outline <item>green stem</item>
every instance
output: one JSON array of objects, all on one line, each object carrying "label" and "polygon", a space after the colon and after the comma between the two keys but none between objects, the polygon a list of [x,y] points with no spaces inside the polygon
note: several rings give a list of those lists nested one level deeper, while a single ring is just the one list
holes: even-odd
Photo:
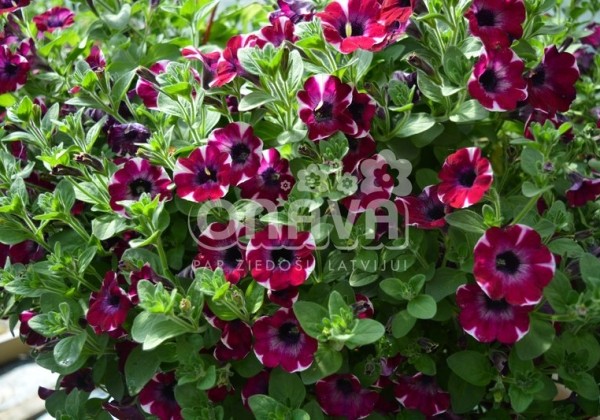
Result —
[{"label": "green stem", "polygon": [[538,200],[541,196],[541,194],[537,194],[530,199],[530,200],[517,216],[515,217],[511,223],[511,224],[515,225],[516,224],[524,217],[528,214],[530,210],[534,207]]}]

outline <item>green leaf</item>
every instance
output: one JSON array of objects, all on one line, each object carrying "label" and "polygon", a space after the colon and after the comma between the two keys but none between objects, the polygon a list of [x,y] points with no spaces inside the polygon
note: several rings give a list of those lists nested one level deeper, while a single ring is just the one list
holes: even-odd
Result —
[{"label": "green leaf", "polygon": [[598,384],[595,378],[591,374],[584,372],[579,372],[574,381],[568,381],[574,391],[584,398],[593,401],[597,401],[600,395]]},{"label": "green leaf", "polygon": [[449,117],[450,121],[457,123],[470,123],[470,122],[482,120],[488,117],[489,113],[477,100],[472,99],[462,103],[458,110]]},{"label": "green leaf", "polygon": [[417,74],[417,84],[419,89],[424,96],[435,102],[443,102],[443,95],[440,86],[436,84],[433,80],[422,71],[418,69]]},{"label": "green leaf", "polygon": [[127,3],[122,5],[121,10],[117,14],[113,14],[104,12],[101,16],[108,27],[116,31],[120,31],[126,28],[129,22],[131,15],[131,5]]},{"label": "green leaf", "polygon": [[313,362],[309,368],[301,373],[301,377],[304,384],[312,384],[325,377],[337,372],[342,366],[344,358],[341,352],[332,348],[326,344],[320,343]]},{"label": "green leaf", "polygon": [[470,210],[461,210],[449,214],[445,216],[446,222],[450,225],[458,228],[464,231],[469,232],[483,234],[486,230],[482,216],[475,212]]},{"label": "green leaf", "polygon": [[269,395],[288,407],[295,408],[299,407],[304,400],[306,395],[306,390],[304,384],[297,374],[288,373],[279,368],[277,368],[270,373],[269,380]]},{"label": "green leaf", "polygon": [[294,313],[303,329],[309,336],[316,338],[321,334],[323,327],[323,319],[328,318],[328,311],[321,306],[315,303],[304,301],[298,301],[293,306]]},{"label": "green leaf", "polygon": [[581,275],[584,282],[590,287],[596,289],[600,287],[600,259],[591,254],[587,253],[580,258],[580,265]]},{"label": "green leaf", "polygon": [[421,294],[409,302],[407,306],[407,310],[410,315],[416,318],[421,319],[430,319],[434,317],[436,313],[437,309],[437,305],[435,299],[429,295]]},{"label": "green leaf", "polygon": [[444,51],[442,63],[443,63],[444,72],[450,81],[459,86],[464,86],[470,72],[469,62],[465,56],[459,48],[455,46],[450,46]]},{"label": "green leaf", "polygon": [[447,363],[450,368],[457,376],[470,383],[477,386],[485,386],[494,378],[494,372],[487,357],[478,352],[466,350],[458,352],[451,355],[447,358]]},{"label": "green leaf", "polygon": [[355,258],[355,267],[363,271],[370,273],[374,273],[378,271],[378,255],[375,251],[363,249],[359,251]]},{"label": "green leaf", "polygon": [[395,133],[397,138],[403,138],[412,136],[423,132],[429,129],[434,126],[436,122],[435,119],[428,114],[424,113],[418,113],[414,114],[411,114],[399,130]]},{"label": "green leaf", "polygon": [[243,112],[252,110],[275,100],[272,96],[265,92],[259,91],[255,91],[257,92],[252,92],[241,99],[238,106],[239,111]]},{"label": "green leaf", "polygon": [[141,390],[150,380],[154,375],[160,365],[160,361],[155,352],[143,351],[140,345],[139,347],[134,348],[127,358],[125,365],[125,378],[128,390],[130,395],[137,395]]},{"label": "green leaf", "polygon": [[111,214],[107,214],[94,218],[91,223],[92,227],[92,234],[100,240],[105,240],[111,238],[117,234],[125,230],[128,226],[128,222],[126,218],[116,215]]},{"label": "green leaf", "polygon": [[380,339],[385,334],[385,327],[377,321],[372,319],[359,319],[355,327],[352,329],[351,336],[345,343],[346,347],[353,349],[357,347],[373,343]]},{"label": "green leaf", "polygon": [[449,378],[448,389],[450,393],[452,408],[453,412],[460,414],[469,412],[484,398],[487,389],[483,386],[476,386],[462,379],[456,374],[452,373]]},{"label": "green leaf", "polygon": [[548,244],[548,247],[552,253],[560,255],[564,257],[577,258],[582,256],[585,252],[582,247],[573,240],[568,238],[560,238],[555,240],[554,240]]},{"label": "green leaf", "polygon": [[533,401],[533,395],[527,393],[522,390],[516,386],[510,385],[508,393],[512,408],[518,413],[524,412],[531,404]]},{"label": "green leaf", "polygon": [[8,245],[12,245],[17,244],[31,238],[31,234],[24,230],[21,225],[12,221],[4,219],[0,219],[0,243]]},{"label": "green leaf", "polygon": [[542,188],[538,187],[531,182],[527,181],[522,184],[522,194],[526,197],[531,198],[535,196],[540,195],[547,191],[551,190],[554,186],[550,185]]},{"label": "green leaf", "polygon": [[332,317],[335,315],[339,315],[342,310],[350,311],[350,308],[343,297],[338,291],[335,290],[330,293],[329,298],[328,304],[329,316]]},{"label": "green leaf", "polygon": [[515,344],[515,348],[520,359],[525,360],[531,360],[541,355],[551,347],[555,336],[555,330],[551,323],[536,319],[532,319],[530,325],[530,330],[522,339]]},{"label": "green leaf", "polygon": [[69,367],[76,363],[80,357],[82,351],[86,341],[87,336],[85,332],[83,332],[76,335],[64,338],[58,342],[53,351],[54,358],[57,364],[62,367]]},{"label": "green leaf", "polygon": [[282,420],[286,419],[290,411],[287,407],[271,397],[260,394],[252,396],[247,400],[252,412],[257,420]]},{"label": "green leaf", "polygon": [[537,176],[541,170],[544,160],[544,155],[538,150],[531,147],[525,147],[521,154],[521,169],[526,173],[532,176]]},{"label": "green leaf", "polygon": [[192,332],[191,328],[186,328],[185,326],[162,314],[154,314],[146,312],[141,312],[134,320],[131,332],[132,338],[136,341],[143,344],[143,350],[150,350],[155,348],[165,341],[173,337],[190,332]]},{"label": "green leaf", "polygon": [[411,331],[414,326],[416,322],[416,318],[410,315],[406,310],[402,310],[396,314],[393,318],[392,323],[392,335],[396,338],[401,338],[407,335]]}]

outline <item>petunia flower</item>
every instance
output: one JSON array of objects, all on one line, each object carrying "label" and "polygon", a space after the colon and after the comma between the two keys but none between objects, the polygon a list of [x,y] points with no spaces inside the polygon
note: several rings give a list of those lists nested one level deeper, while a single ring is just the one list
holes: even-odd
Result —
[{"label": "petunia flower", "polygon": [[[417,196],[412,196],[400,197],[396,199],[397,208],[400,213],[404,215],[407,224],[422,229],[439,229],[446,226],[445,216],[451,211],[451,208],[440,200],[438,194],[438,185],[432,185],[424,188],[422,192]],[[407,204],[404,207],[403,203]],[[405,209],[409,210],[406,213]]]},{"label": "petunia flower", "polygon": [[125,291],[120,288],[116,272],[109,271],[106,274],[100,290],[96,292],[92,292],[89,301],[89,309],[86,315],[86,319],[97,334],[106,333],[118,333],[121,326],[125,321],[132,304]]},{"label": "petunia flower", "polygon": [[531,72],[527,78],[528,102],[535,108],[543,110],[549,113],[562,112],[567,112],[576,95],[575,83],[579,78],[580,73],[577,64],[576,59],[572,54],[565,52],[559,52],[555,45],[545,48],[544,56],[542,62]]},{"label": "petunia flower", "polygon": [[29,5],[30,4],[30,0],[0,0],[0,15],[8,13],[13,12],[18,9]]},{"label": "petunia flower", "polygon": [[175,398],[175,394],[174,389],[177,383],[174,372],[169,372],[165,373],[158,373],[141,390],[139,396],[139,402],[142,408],[146,413],[154,415],[160,420],[183,420],[181,409]]},{"label": "petunia flower", "polygon": [[421,373],[417,373],[411,377],[402,376],[394,389],[394,393],[396,398],[406,409],[417,410],[429,417],[438,415],[447,411],[450,406],[450,395],[442,390],[437,384],[434,377],[425,375]]},{"label": "petunia flower", "polygon": [[299,91],[297,95],[299,103],[299,117],[308,127],[308,139],[313,140],[318,140],[326,138],[339,131],[343,132],[349,135],[356,135],[358,131],[358,124],[353,119],[348,108],[352,102],[352,88],[337,77],[325,74],[318,74],[307,79],[304,85],[304,90]]},{"label": "petunia flower", "polygon": [[291,308],[296,301],[298,300],[299,296],[299,291],[298,287],[292,286],[285,289],[279,290],[267,290],[267,296],[270,302],[280,306],[280,307]]},{"label": "petunia flower", "polygon": [[127,161],[122,168],[115,172],[111,178],[108,187],[110,198],[110,205],[113,210],[118,213],[125,216],[127,215],[125,208],[118,202],[126,200],[138,200],[143,193],[149,194],[151,198],[159,196],[161,200],[167,200],[171,198],[171,192],[169,188],[171,181],[167,173],[164,168],[157,166],[151,165],[149,161],[141,158],[132,158]]},{"label": "petunia flower", "polygon": [[488,51],[480,57],[475,66],[468,84],[469,95],[480,102],[482,106],[491,111],[510,111],[515,109],[518,103],[527,99],[527,84],[522,75],[524,68],[524,62],[511,50],[507,48]]},{"label": "petunia flower", "polygon": [[346,136],[348,143],[349,149],[346,155],[343,157],[342,161],[344,172],[349,173],[355,172],[360,161],[368,157],[373,155],[376,149],[376,145],[372,136],[368,135],[367,136],[360,138],[350,136]]},{"label": "petunia flower", "polygon": [[465,15],[469,21],[469,27],[472,34],[480,38],[484,44],[488,49],[492,49],[509,47],[513,41],[522,37],[523,33],[522,25],[525,21],[526,15],[525,5],[523,0],[474,0],[469,9]]},{"label": "petunia flower", "polygon": [[372,412],[378,399],[378,395],[375,391],[364,389],[361,385],[359,379],[355,376],[351,374],[335,374],[324,378],[318,381],[315,386],[315,390],[317,401],[322,410],[327,416],[336,417],[343,417],[349,420],[361,419],[369,416]]},{"label": "petunia flower", "polygon": [[280,16],[284,16],[290,19],[295,24],[301,21],[308,21],[312,20],[315,13],[315,5],[313,1],[307,0],[277,0],[277,2],[279,9],[272,13],[269,17],[271,19],[276,18]]},{"label": "petunia flower", "polygon": [[581,42],[586,45],[588,45],[596,49],[600,48],[600,24],[595,22],[588,25],[586,29],[592,31],[588,36],[581,38]]},{"label": "petunia flower", "polygon": [[493,181],[493,174],[490,162],[485,158],[481,156],[481,149],[474,147],[460,149],[447,157],[438,175],[441,181],[438,187],[438,194],[440,201],[454,208],[463,208],[468,207],[479,202],[490,187]]},{"label": "petunia flower", "polygon": [[75,14],[70,9],[62,7],[55,7],[41,14],[36,16],[32,19],[36,26],[39,32],[53,32],[59,29],[64,29],[72,25],[73,26]]},{"label": "petunia flower", "polygon": [[295,183],[295,179],[290,170],[288,160],[281,158],[279,152],[275,149],[263,150],[260,166],[256,175],[252,178],[240,184],[241,197],[246,199],[261,200],[268,200],[274,203],[278,204],[280,200],[286,200],[290,193]]},{"label": "petunia flower", "polygon": [[365,295],[358,293],[355,296],[356,302],[351,305],[356,318],[360,319],[371,318],[373,317],[375,312],[374,310],[374,306],[370,299]]},{"label": "petunia flower", "polygon": [[351,196],[345,198],[340,202],[352,213],[362,213],[369,208],[374,209],[379,208],[382,201],[389,200],[395,183],[394,179],[389,173],[389,165],[383,156],[377,154],[373,156],[362,160],[358,166],[359,169],[356,174],[359,180],[359,189]]},{"label": "petunia flower", "polygon": [[378,0],[381,6],[379,21],[384,23],[387,27],[395,24],[399,26],[407,22],[412,14],[416,4],[416,0]]},{"label": "petunia flower", "polygon": [[337,0],[328,4],[324,10],[316,15],[321,19],[325,40],[343,54],[349,54],[359,49],[377,51],[383,48],[388,34],[386,26],[379,22],[381,7],[377,0]]},{"label": "petunia flower", "polygon": [[200,235],[197,240],[198,248],[198,253],[194,260],[193,265],[194,268],[204,267],[212,269],[221,268],[227,281],[233,284],[237,283],[247,274],[248,270],[244,258],[244,254],[239,239],[241,231],[239,227],[231,223],[224,223],[216,222],[210,224]]},{"label": "petunia flower", "polygon": [[597,200],[600,196],[600,178],[584,178],[578,174],[573,174],[569,177],[572,181],[572,185],[566,192],[567,201],[570,207],[583,207],[586,203]]},{"label": "petunia flower", "polygon": [[210,84],[211,87],[220,87],[230,82],[236,77],[249,77],[249,75],[242,66],[237,56],[239,49],[247,47],[264,46],[265,42],[252,33],[247,35],[234,35],[227,43],[216,66],[215,74],[215,78]]},{"label": "petunia flower", "polygon": [[369,95],[365,93],[361,93],[354,89],[352,96],[352,101],[348,108],[348,111],[354,121],[357,125],[358,130],[353,136],[357,138],[366,137],[370,131],[372,121],[376,113],[378,105],[376,101]]},{"label": "petunia flower", "polygon": [[524,225],[518,224],[503,228],[494,227],[487,230],[477,243],[474,249],[474,262],[473,273],[477,282],[488,296],[495,300],[505,299],[510,305],[532,305],[541,301],[543,288],[548,285],[552,279],[555,271],[555,260],[548,248],[542,243],[540,235],[533,229]]},{"label": "petunia flower", "polygon": [[304,332],[290,308],[280,308],[273,315],[261,317],[255,321],[252,329],[255,339],[254,352],[258,359],[265,367],[272,368],[279,366],[284,370],[291,373],[306,370],[312,363],[319,343]]},{"label": "petunia flower", "polygon": [[145,416],[141,412],[138,406],[133,398],[129,397],[125,397],[120,401],[114,400],[106,401],[102,403],[102,408],[112,416],[119,420],[144,420]]},{"label": "petunia flower", "polygon": [[[141,98],[145,106],[149,109],[158,109],[157,103],[158,91],[153,83],[139,76],[135,89],[136,94]],[[157,75],[164,73],[169,63],[169,60],[160,60],[152,65],[149,69],[152,74]]]},{"label": "petunia flower", "polygon": [[245,408],[249,410],[248,400],[251,396],[260,394],[264,395],[268,395],[269,378],[270,376],[269,372],[262,370],[256,375],[246,380],[241,392],[242,402]]},{"label": "petunia flower", "polygon": [[151,133],[149,129],[143,125],[138,123],[127,123],[123,124],[114,124],[109,128],[107,140],[109,145],[114,152],[121,155],[134,155],[139,147],[135,143],[146,143],[151,136]]},{"label": "petunia flower", "polygon": [[240,320],[234,320],[225,323],[222,329],[221,337],[215,348],[213,354],[216,360],[223,361],[242,360],[249,354],[252,349],[253,338],[251,326]]},{"label": "petunia flower", "polygon": [[100,72],[104,71],[106,65],[106,61],[103,53],[99,46],[93,45],[90,50],[89,55],[85,59],[85,60],[93,71]]},{"label": "petunia flower", "polygon": [[230,181],[232,185],[237,185],[255,176],[261,164],[263,141],[255,135],[253,129],[249,124],[238,122],[228,124],[222,128],[214,130],[208,138],[208,144],[216,146],[220,151],[228,153],[231,157],[231,161]]},{"label": "petunia flower", "polygon": [[45,252],[44,248],[34,241],[30,240],[25,240],[25,241],[15,244],[9,246],[7,255],[11,262],[11,264],[23,264],[25,265],[33,262],[38,261],[44,258]]},{"label": "petunia flower", "polygon": [[293,286],[298,286],[304,283],[315,268],[315,258],[313,254],[315,247],[314,238],[310,232],[297,232],[295,228],[287,225],[268,225],[265,229],[254,234],[246,247],[246,260],[254,280],[262,286],[270,290],[281,290]]},{"label": "petunia flower", "polygon": [[197,60],[201,62],[203,66],[202,81],[202,85],[205,89],[209,88],[210,84],[216,76],[217,72],[217,66],[222,54],[220,51],[203,52],[193,46],[188,46],[181,50],[183,57],[189,60]]},{"label": "petunia flower", "polygon": [[128,291],[128,295],[132,303],[136,306],[139,302],[139,298],[137,288],[138,284],[141,280],[145,280],[149,281],[154,284],[162,283],[164,285],[168,288],[172,288],[172,285],[170,281],[158,275],[152,268],[149,263],[145,263],[139,270],[132,271],[130,274],[130,283]]},{"label": "petunia flower", "polygon": [[12,52],[7,45],[0,45],[0,94],[16,91],[26,83],[28,73],[30,69],[30,65],[27,59],[23,56]]},{"label": "petunia flower", "polygon": [[294,44],[299,38],[294,34],[295,28],[294,24],[287,16],[271,17],[270,20],[271,24],[260,29],[256,34],[258,38],[278,48],[284,41],[288,41]]},{"label": "petunia flower", "polygon": [[188,201],[199,202],[221,198],[228,192],[231,181],[230,177],[231,171],[231,158],[228,153],[220,151],[219,148],[213,145],[206,145],[196,149],[186,158],[181,157],[177,159],[176,166],[174,170],[174,181],[176,185],[178,196]]},{"label": "petunia flower", "polygon": [[19,334],[22,341],[28,345],[35,348],[44,346],[45,344],[49,342],[49,339],[45,337],[30,328],[29,324],[29,320],[35,316],[38,315],[37,312],[30,310],[20,312],[19,317],[20,326],[19,324]]},{"label": "petunia flower", "polygon": [[[558,129],[562,123],[567,121],[563,114],[550,114],[542,110],[538,109],[532,109],[530,114],[526,121],[524,129],[524,137],[531,140],[535,140],[533,134],[531,131],[531,126],[533,122],[539,123],[543,125],[546,121],[550,121],[554,126],[554,127]],[[572,128],[565,133],[560,137],[564,142],[568,142],[572,140],[574,136]]]},{"label": "petunia flower", "polygon": [[460,310],[459,321],[464,331],[480,342],[489,343],[496,340],[504,344],[513,344],[525,336],[529,330],[530,321],[529,314],[534,306],[517,306],[509,304],[505,299],[494,300],[487,296],[483,290],[476,284],[468,284],[459,287],[456,294],[456,300]]},{"label": "petunia flower", "polygon": [[96,388],[92,374],[92,368],[82,368],[74,372],[66,375],[61,379],[60,383],[60,387],[64,389],[67,394],[71,393],[75,389],[77,389],[86,392],[92,392]]}]

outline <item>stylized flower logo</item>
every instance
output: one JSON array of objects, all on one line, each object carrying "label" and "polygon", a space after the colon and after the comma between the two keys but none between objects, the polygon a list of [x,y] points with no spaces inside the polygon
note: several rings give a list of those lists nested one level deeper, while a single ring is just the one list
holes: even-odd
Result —
[{"label": "stylized flower logo", "polygon": [[360,168],[361,174],[365,177],[361,183],[361,191],[367,193],[372,190],[373,185],[386,188],[393,185],[391,192],[397,196],[404,196],[409,195],[412,190],[412,185],[408,178],[412,170],[412,165],[408,160],[396,157],[392,151],[388,149],[379,153],[380,159],[368,159],[361,163]]},{"label": "stylized flower logo", "polygon": [[355,193],[358,187],[358,178],[348,173],[344,173],[342,177],[338,179],[336,186],[337,191],[349,196]]},{"label": "stylized flower logo", "polygon": [[319,192],[326,192],[328,189],[327,174],[323,171],[315,164],[310,164],[307,169],[300,170],[298,174],[299,183],[298,184],[298,190],[304,192],[318,193]]}]

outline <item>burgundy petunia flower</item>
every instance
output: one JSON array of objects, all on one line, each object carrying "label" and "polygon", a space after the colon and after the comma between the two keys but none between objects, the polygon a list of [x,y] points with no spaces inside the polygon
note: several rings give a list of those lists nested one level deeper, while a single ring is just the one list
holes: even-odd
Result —
[{"label": "burgundy petunia flower", "polygon": [[[417,196],[409,196],[396,198],[396,202],[399,213],[403,214],[408,225],[423,229],[439,229],[446,226],[445,216],[451,211],[450,207],[442,202],[439,198],[437,185],[432,185],[424,188],[422,192]],[[408,215],[406,214],[404,202],[408,211]]]},{"label": "burgundy petunia flower", "polygon": [[327,416],[336,417],[344,417],[350,420],[362,419],[370,415],[374,409],[376,403],[378,399],[378,395],[375,391],[363,389],[358,378],[351,374],[334,374],[318,381],[315,386],[315,391],[317,400],[322,410]]},{"label": "burgundy petunia flower", "polygon": [[584,178],[578,174],[572,174],[570,177],[572,181],[572,185],[566,192],[566,196],[569,206],[574,207],[583,207],[586,203],[597,200],[600,196],[600,178]]},{"label": "burgundy petunia flower", "polygon": [[357,319],[373,318],[375,312],[374,310],[374,306],[370,299],[366,296],[357,292],[356,296],[356,302],[351,306]]},{"label": "burgundy petunia flower", "polygon": [[12,245],[11,244],[8,250],[8,257],[12,264],[21,264],[25,265],[43,259],[45,254],[44,248],[37,243],[31,240],[28,240]]},{"label": "burgundy petunia flower", "polygon": [[240,184],[241,197],[246,199],[261,200],[268,200],[273,203],[279,204],[280,200],[286,200],[290,193],[295,183],[295,179],[290,170],[288,160],[281,158],[279,152],[275,149],[263,150],[260,166],[256,175],[252,178]]},{"label": "burgundy petunia flower", "polygon": [[527,84],[522,75],[524,68],[524,62],[511,50],[506,48],[491,50],[482,55],[475,65],[474,69],[468,84],[469,95],[480,102],[482,106],[491,111],[510,111],[515,109],[518,103],[527,99]]},{"label": "burgundy petunia flower", "polygon": [[204,53],[198,49],[192,46],[188,46],[181,50],[183,57],[189,60],[197,60],[201,62],[203,66],[202,82],[202,86],[207,89],[216,76],[218,63],[221,58],[221,51],[215,51]]},{"label": "burgundy petunia flower", "polygon": [[594,22],[587,26],[586,30],[587,29],[592,31],[591,34],[585,37],[581,38],[581,42],[586,45],[589,45],[596,49],[600,48],[600,24]]},{"label": "burgundy petunia flower", "polygon": [[355,172],[360,161],[374,154],[376,149],[376,145],[372,136],[368,135],[362,138],[357,138],[349,136],[346,136],[348,141],[349,150],[342,160],[343,168],[345,173],[351,173]]},{"label": "burgundy petunia flower", "polygon": [[145,280],[149,281],[154,284],[162,283],[162,284],[168,286],[166,287],[171,289],[172,285],[169,280],[163,278],[156,273],[152,268],[149,263],[145,263],[139,270],[133,271],[130,274],[130,283],[128,291],[128,295],[133,305],[139,304],[139,298],[137,288],[138,284],[141,280]]},{"label": "burgundy petunia flower", "polygon": [[186,158],[178,157],[174,173],[174,179],[177,189],[178,196],[186,200],[196,202],[200,202],[217,199],[223,197],[228,192],[231,180],[231,166],[232,160],[228,153],[220,151],[219,148],[213,145],[206,145],[196,149]]},{"label": "burgundy petunia flower", "polygon": [[93,71],[101,72],[105,70],[106,65],[106,61],[103,53],[99,46],[93,45],[88,56],[85,59],[85,60]]},{"label": "burgundy petunia flower", "polygon": [[447,157],[438,176],[442,182],[438,185],[438,195],[440,200],[451,207],[456,208],[465,208],[478,203],[489,189],[493,181],[493,174],[490,162],[485,158],[481,156],[481,150],[476,147],[469,147],[460,149]]},{"label": "burgundy petunia flower", "polygon": [[50,340],[35,331],[31,329],[28,323],[30,319],[39,314],[34,311],[27,310],[29,311],[24,311],[19,314],[19,320],[20,324],[19,328],[19,332],[21,340],[30,346],[35,347],[40,347],[46,344]]},{"label": "burgundy petunia flower", "polygon": [[235,35],[228,41],[224,50],[216,66],[215,74],[215,78],[210,84],[211,87],[215,86],[220,87],[230,82],[237,76],[244,77],[248,77],[250,76],[241,65],[237,56],[238,50],[247,47],[262,46],[266,43],[253,34],[249,34],[247,35]]},{"label": "burgundy petunia flower", "polygon": [[495,300],[505,299],[510,305],[532,305],[541,301],[543,288],[551,282],[555,269],[555,260],[548,248],[542,243],[540,235],[533,229],[527,226],[518,224],[512,226],[501,228],[494,227],[487,230],[479,240],[474,249],[474,262],[473,273],[477,282],[489,297]]},{"label": "burgundy petunia flower", "polygon": [[0,0],[0,15],[3,14],[12,12],[18,9],[26,6],[30,4],[30,0]]},{"label": "burgundy petunia flower", "polygon": [[255,176],[261,164],[263,141],[255,135],[253,129],[249,124],[236,122],[237,123],[231,123],[224,127],[213,131],[208,139],[208,144],[218,147],[220,151],[228,153],[231,157],[231,169],[229,178],[232,185],[237,185]]},{"label": "burgundy petunia flower", "polygon": [[87,392],[91,392],[96,388],[92,374],[92,368],[82,368],[78,370],[63,377],[60,382],[60,387],[66,391],[67,395],[75,389]]},{"label": "burgundy petunia flower", "polygon": [[528,89],[528,102],[535,108],[543,110],[549,113],[562,112],[566,112],[569,108],[576,96],[575,82],[579,79],[580,74],[577,65],[575,57],[571,54],[566,52],[559,52],[555,46],[545,48],[544,57],[541,64],[536,67],[527,77]]},{"label": "burgundy petunia flower", "polygon": [[70,9],[62,7],[55,7],[41,14],[36,16],[32,19],[36,26],[39,32],[53,32],[59,29],[64,29],[72,25],[73,26],[75,14]]},{"label": "burgundy petunia flower", "polygon": [[[141,98],[145,106],[149,109],[158,109],[157,103],[158,91],[153,83],[141,77],[139,77],[136,84],[135,91],[137,95]],[[160,60],[152,65],[149,70],[152,74],[157,75],[164,73],[169,63],[169,60]]]},{"label": "burgundy petunia flower", "polygon": [[215,222],[206,227],[197,240],[198,246],[198,253],[194,260],[193,265],[194,268],[205,267],[214,270],[219,267],[222,268],[225,278],[230,283],[235,284],[245,277],[248,271],[244,258],[244,254],[239,239],[241,232],[240,227],[232,223],[225,223]]},{"label": "burgundy petunia flower", "polygon": [[228,385],[224,385],[216,386],[206,391],[206,394],[209,400],[214,403],[221,403],[226,399],[228,395],[234,394],[235,390],[229,383]]},{"label": "burgundy petunia flower", "polygon": [[284,16],[290,19],[294,24],[303,21],[308,21],[312,20],[315,13],[315,5],[313,1],[307,0],[278,0],[277,2],[279,9],[272,13],[269,18],[272,19],[280,16]]},{"label": "burgundy petunia flower", "polygon": [[390,199],[392,191],[394,187],[394,179],[389,173],[389,165],[383,156],[378,154],[362,160],[358,166],[359,170],[355,173],[359,180],[359,189],[351,196],[345,198],[340,202],[352,213],[361,213],[370,208],[375,209],[379,208],[382,202]]},{"label": "burgundy petunia flower", "polygon": [[418,373],[410,377],[404,377],[400,378],[399,383],[395,386],[394,393],[396,398],[405,408],[417,410],[427,416],[436,416],[448,410],[450,406],[450,395],[438,387],[434,377]]},{"label": "burgundy petunia flower", "polygon": [[365,93],[360,93],[354,88],[352,96],[352,101],[348,108],[348,110],[353,120],[357,125],[358,129],[353,137],[360,138],[367,136],[371,128],[371,124],[377,110],[377,102],[369,95]]},{"label": "burgundy petunia flower", "polygon": [[299,103],[299,115],[301,119],[308,127],[308,139],[313,140],[318,140],[326,138],[339,131],[343,132],[349,135],[354,135],[358,133],[358,127],[357,122],[353,120],[348,108],[352,102],[352,87],[344,83],[337,77],[324,74],[309,77],[304,84],[304,90],[298,92],[297,96]]},{"label": "burgundy petunia flower", "polygon": [[252,330],[255,338],[254,353],[262,364],[266,367],[271,368],[279,366],[284,370],[291,373],[305,370],[312,364],[318,345],[317,340],[305,334],[291,309],[280,308],[273,315],[260,317],[254,324]]},{"label": "burgundy petunia flower", "polygon": [[110,196],[110,206],[116,212],[122,215],[126,216],[126,209],[118,203],[125,200],[138,200],[143,193],[149,194],[151,198],[159,196],[161,200],[167,200],[171,198],[171,192],[169,188],[171,181],[164,168],[157,166],[151,165],[149,161],[141,158],[134,158],[127,161],[123,167],[113,174],[108,185],[108,189]]},{"label": "burgundy petunia flower", "polygon": [[465,15],[469,21],[469,25],[471,33],[480,38],[486,47],[490,49],[509,47],[513,41],[522,37],[523,33],[522,25],[526,17],[526,12],[523,0],[475,0]]},{"label": "burgundy petunia flower", "polygon": [[393,25],[401,26],[407,22],[412,14],[416,4],[416,0],[377,0],[381,5],[381,11],[379,20],[384,23],[386,27]]},{"label": "burgundy petunia flower", "polygon": [[337,0],[328,4],[323,12],[316,14],[321,19],[325,38],[331,45],[343,54],[349,54],[358,49],[377,51],[384,47],[386,38],[388,34],[386,26],[379,22],[381,7],[377,0]]},{"label": "burgundy petunia flower", "polygon": [[242,403],[246,409],[250,409],[248,404],[248,400],[251,396],[260,394],[264,395],[268,395],[269,376],[269,372],[263,370],[256,375],[246,380],[241,392]]},{"label": "burgundy petunia flower", "polygon": [[525,336],[529,330],[530,321],[529,314],[535,306],[513,306],[503,299],[494,300],[488,297],[482,289],[476,284],[468,284],[459,287],[456,294],[456,300],[460,310],[459,321],[464,331],[479,341],[487,343],[497,340],[504,344],[513,344]]},{"label": "burgundy petunia flower", "polygon": [[89,301],[89,309],[86,316],[86,319],[98,335],[104,332],[111,333],[115,333],[119,331],[121,326],[126,320],[128,313],[132,306],[131,302],[125,291],[120,288],[117,274],[109,270],[106,274],[100,290],[96,292],[92,292]]},{"label": "burgundy petunia flower", "polygon": [[112,416],[119,420],[144,420],[145,418],[143,414],[140,411],[134,399],[130,397],[127,397],[119,402],[116,400],[107,401],[102,403],[102,408]]},{"label": "burgundy petunia flower", "polygon": [[126,123],[124,124],[114,124],[109,128],[107,140],[110,147],[115,153],[123,155],[135,155],[138,148],[137,143],[146,143],[151,136],[150,130],[143,125],[138,123]]},{"label": "burgundy petunia flower", "polygon": [[279,47],[284,41],[288,41],[294,43],[299,39],[294,33],[295,27],[293,22],[288,18],[284,16],[270,18],[271,25],[265,26],[256,33],[259,39],[272,44],[276,47]]},{"label": "burgundy petunia flower", "polygon": [[287,225],[268,225],[265,229],[254,234],[246,248],[246,260],[253,278],[262,286],[270,290],[280,290],[303,284],[312,272],[315,266],[315,259],[313,253],[315,246],[314,238],[310,232],[297,232],[295,228]]},{"label": "burgundy petunia flower", "polygon": [[242,360],[249,354],[252,348],[253,338],[251,326],[240,320],[234,320],[225,323],[222,329],[222,335],[213,352],[214,358],[220,361]]},{"label": "burgundy petunia flower", "polygon": [[0,45],[0,94],[16,91],[26,83],[27,79],[27,75],[30,69],[30,65],[26,58],[19,54],[11,52],[8,46],[4,45]]},{"label": "burgundy petunia flower", "polygon": [[159,420],[183,420],[181,409],[175,398],[174,389],[177,383],[173,372],[159,373],[154,376],[151,381],[146,384],[139,394],[139,402],[143,410],[147,413],[157,416]]},{"label": "burgundy petunia flower", "polygon": [[291,308],[296,301],[298,300],[299,296],[299,292],[298,287],[290,287],[280,290],[268,290],[267,295],[268,299],[273,303],[282,307]]}]

